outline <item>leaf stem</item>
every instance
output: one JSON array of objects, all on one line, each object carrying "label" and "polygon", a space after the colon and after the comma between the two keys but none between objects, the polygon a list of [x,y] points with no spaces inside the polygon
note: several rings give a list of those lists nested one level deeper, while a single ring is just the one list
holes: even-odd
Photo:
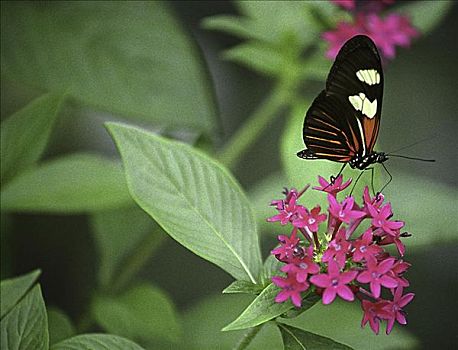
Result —
[{"label": "leaf stem", "polygon": [[248,329],[248,330],[243,336],[238,343],[233,349],[234,350],[241,350],[246,349],[246,348],[251,342],[257,334],[261,329],[264,324],[262,324],[255,327]]},{"label": "leaf stem", "polygon": [[279,113],[280,109],[290,104],[291,97],[297,84],[295,80],[290,79],[285,81],[281,80],[276,84],[269,95],[247,119],[244,124],[240,127],[219,153],[218,158],[223,164],[230,168],[234,168],[240,157],[252,144],[260,135],[269,124]]},{"label": "leaf stem", "polygon": [[166,236],[164,235],[160,235],[156,232],[147,235],[140,243],[135,251],[135,254],[131,254],[126,260],[123,265],[116,279],[114,279],[110,288],[112,293],[116,293],[122,291],[129,282],[135,277],[138,272],[148,261],[156,249],[163,241]]}]

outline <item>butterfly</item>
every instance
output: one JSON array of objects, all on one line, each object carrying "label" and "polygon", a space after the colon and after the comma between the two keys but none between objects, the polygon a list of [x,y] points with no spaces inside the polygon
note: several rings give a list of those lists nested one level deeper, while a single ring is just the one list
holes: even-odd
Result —
[{"label": "butterfly", "polygon": [[374,151],[380,125],[384,81],[383,72],[380,56],[375,43],[366,35],[357,35],[347,41],[340,50],[327,78],[326,87],[315,99],[308,110],[304,119],[303,140],[307,148],[297,153],[298,157],[305,159],[324,159],[344,164],[339,174],[347,164],[352,168],[364,170],[374,163],[383,163],[389,158],[385,153]]}]

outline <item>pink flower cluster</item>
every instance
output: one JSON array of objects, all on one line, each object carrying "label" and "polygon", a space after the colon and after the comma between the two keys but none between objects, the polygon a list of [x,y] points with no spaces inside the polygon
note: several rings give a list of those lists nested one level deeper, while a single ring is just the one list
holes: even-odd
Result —
[{"label": "pink flower cluster", "polygon": [[[275,302],[283,302],[290,299],[295,306],[300,307],[302,303],[302,292],[314,292],[322,296],[322,304],[331,304],[337,296],[347,301],[361,300],[364,313],[362,327],[369,322],[371,329],[378,335],[381,320],[387,320],[386,334],[390,333],[396,320],[401,324],[407,323],[403,309],[414,297],[413,293],[403,294],[403,289],[410,285],[404,274],[411,265],[402,259],[406,249],[400,238],[407,237],[408,233],[400,233],[405,222],[392,220],[393,213],[390,203],[386,203],[383,195],[371,196],[367,187],[364,191],[361,206],[356,203],[352,195],[339,202],[336,195],[348,187],[352,181],[343,182],[343,178],[340,176],[329,184],[324,178],[319,177],[320,186],[313,189],[327,193],[328,208],[327,213],[322,213],[319,205],[310,210],[298,203],[298,199],[304,194],[308,186],[301,193],[294,189],[284,191],[286,198],[272,202],[278,213],[267,220],[271,222],[279,222],[282,226],[291,226],[291,235],[278,235],[280,245],[271,252],[278,260],[284,263],[280,270],[286,275],[272,277],[273,283],[282,289],[276,297]],[[395,246],[400,257],[391,256],[383,247],[391,244]],[[383,287],[391,291],[392,299],[386,299],[382,293]],[[326,221],[326,230],[320,230]]]},{"label": "pink flower cluster", "polygon": [[384,57],[390,59],[395,57],[395,46],[409,47],[411,40],[419,35],[418,31],[412,26],[408,18],[402,15],[394,13],[390,13],[383,17],[379,14],[384,6],[393,3],[395,0],[372,0],[366,1],[344,0],[334,0],[333,2],[352,12],[353,18],[353,22],[347,22],[343,21],[338,23],[336,28],[323,33],[322,38],[329,42],[330,46],[326,56],[331,59],[335,58],[338,52],[345,42],[352,37],[359,34],[364,34],[372,38],[380,50]]}]

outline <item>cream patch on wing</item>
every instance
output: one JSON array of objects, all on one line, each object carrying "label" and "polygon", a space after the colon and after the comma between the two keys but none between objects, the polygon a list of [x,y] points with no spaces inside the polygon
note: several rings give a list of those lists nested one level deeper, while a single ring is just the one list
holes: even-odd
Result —
[{"label": "cream patch on wing", "polygon": [[380,75],[377,70],[373,69],[369,69],[365,70],[360,70],[356,72],[356,75],[359,80],[369,85],[372,85],[379,84],[381,79]]},{"label": "cream patch on wing", "polygon": [[361,92],[358,95],[350,96],[348,98],[353,107],[358,111],[361,111],[363,115],[371,119],[374,117],[377,111],[377,99],[375,99],[371,102],[366,96],[365,94]]}]

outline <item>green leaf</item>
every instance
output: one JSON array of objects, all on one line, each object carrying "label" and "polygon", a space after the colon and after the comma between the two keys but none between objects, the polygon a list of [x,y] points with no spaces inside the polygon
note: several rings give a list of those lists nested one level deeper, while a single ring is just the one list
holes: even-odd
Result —
[{"label": "green leaf", "polygon": [[[393,182],[384,192],[386,199],[392,203],[394,218],[405,221],[405,225],[404,229],[413,234],[413,236],[402,240],[408,247],[418,247],[426,248],[436,244],[454,242],[458,242],[458,237],[455,230],[450,228],[456,227],[456,217],[458,217],[458,208],[454,205],[448,205],[445,203],[455,203],[458,196],[458,191],[456,187],[445,185],[432,180],[415,176],[411,174],[397,172],[394,177]],[[425,189],[427,189],[427,195],[425,195]]]},{"label": "green leaf", "polygon": [[4,280],[0,282],[0,295],[1,293],[0,304],[1,314],[0,318],[2,318],[22,299],[35,283],[42,272],[39,270],[35,270],[22,276]]},{"label": "green leaf", "polygon": [[25,107],[8,118],[1,123],[1,148],[0,152],[1,170],[1,183],[3,184],[14,177],[17,174],[35,164],[42,154],[46,146],[63,99],[61,95],[52,95],[48,94],[36,99]]},{"label": "green leaf", "polygon": [[267,2],[259,1],[238,1],[237,4],[241,12],[251,19],[250,29],[257,37],[269,42],[280,43],[286,40],[293,39],[297,46],[303,48],[309,44],[315,39],[319,29],[310,9],[315,6],[309,2],[297,1],[289,2],[287,7],[283,1],[271,1]]},{"label": "green leaf", "polygon": [[63,341],[59,343],[52,346],[50,350],[142,350],[144,349],[132,341],[118,336],[105,334],[85,334],[83,335],[79,335]]},{"label": "green leaf", "polygon": [[[185,341],[182,346],[176,348],[190,350],[229,350],[233,349],[243,336],[246,330],[242,330],[227,332],[221,332],[221,328],[231,319],[235,318],[241,305],[249,303],[252,298],[248,295],[240,294],[209,296],[185,312],[184,317],[184,337]],[[281,349],[282,345],[281,337],[278,329],[272,321],[264,324],[259,332],[245,350],[253,350]]]},{"label": "green leaf", "polygon": [[[318,186],[318,175],[320,175],[328,180],[331,175],[337,175],[343,164],[326,160],[304,160],[297,157],[296,153],[305,148],[302,137],[302,133],[305,111],[309,108],[310,103],[304,102],[302,103],[297,103],[292,110],[290,118],[283,133],[281,141],[281,158],[285,172],[289,181],[288,187],[294,187],[298,189],[303,189],[308,183],[312,186]],[[323,208],[327,207],[326,193],[309,188],[300,200],[308,207],[314,207],[317,203]],[[371,178],[370,172],[368,170],[360,179],[353,193],[362,193],[364,185],[370,186]],[[351,178],[355,180],[362,171],[352,169],[347,165],[343,172],[344,180]],[[374,188],[381,188],[386,181],[380,174],[380,171],[375,170],[374,175]],[[343,194],[339,194],[342,196],[349,193],[352,187],[352,184]]]},{"label": "green leaf", "polygon": [[336,342],[329,338],[325,337],[309,332],[303,330],[298,328],[289,326],[281,323],[277,323],[281,333],[283,340],[285,350],[303,350],[307,349],[320,350],[326,350],[330,349],[337,350],[351,350],[352,348],[346,345]]},{"label": "green leaf", "polygon": [[183,245],[198,255],[222,268],[237,279],[255,282],[261,268],[260,251],[256,225],[248,200],[234,178],[222,167],[207,156],[182,143],[170,141],[137,128],[115,123],[108,123],[107,127],[115,140],[122,157],[126,171],[127,182],[131,193],[136,202],[162,226],[166,232]]},{"label": "green leaf", "polygon": [[214,16],[203,19],[202,23],[202,27],[209,30],[219,30],[228,33],[232,34],[241,38],[250,39],[248,38],[253,38],[252,32],[250,31],[249,24],[249,20],[235,16],[227,15],[218,15]]},{"label": "green leaf", "polygon": [[236,62],[237,62],[263,74],[274,76],[281,74],[288,65],[289,63],[279,50],[277,48],[257,42],[248,42],[236,46],[230,49],[224,51],[223,58]]},{"label": "green leaf", "polygon": [[99,156],[84,154],[76,154],[48,161],[35,168],[22,173],[1,189],[1,206],[3,211],[31,211],[67,213],[82,212],[114,208],[131,204],[132,200],[127,189],[122,169],[119,163]]},{"label": "green leaf", "polygon": [[118,114],[171,127],[186,127],[209,133],[214,127],[216,115],[213,96],[209,88],[209,79],[196,47],[164,2],[154,1],[150,2],[70,2],[64,5],[57,3],[46,3],[39,6],[31,3],[1,3],[1,73],[14,81],[20,81],[48,91],[63,91],[87,105]]},{"label": "green leaf", "polygon": [[127,260],[138,259],[143,248],[147,247],[146,255],[150,256],[154,250],[158,248],[166,236],[158,225],[143,211],[139,207],[135,207],[95,212],[91,217],[91,223],[100,262],[98,270],[98,275],[99,281],[102,287],[112,286],[114,279],[119,280],[123,276],[121,271],[126,268]]},{"label": "green leaf", "polygon": [[280,268],[285,265],[284,264],[284,263],[279,261],[274,255],[269,255],[266,259],[264,263],[263,270],[263,282],[267,284],[271,282],[270,281],[271,277],[282,274],[281,273]]},{"label": "green leaf", "polygon": [[403,2],[397,11],[408,16],[415,28],[419,29],[423,33],[427,33],[434,29],[442,20],[453,6],[454,1],[448,1],[444,0],[442,1],[425,1],[407,2]]},{"label": "green leaf", "polygon": [[120,296],[116,297],[101,296],[96,298],[92,305],[92,312],[97,323],[107,331],[111,333],[123,336],[130,339],[134,339],[139,341],[144,340],[164,339],[176,343],[180,339],[181,331],[173,304],[167,296],[160,290],[150,285],[145,284],[137,286]]},{"label": "green leaf", "polygon": [[70,337],[75,336],[76,332],[75,328],[70,319],[64,312],[59,309],[54,307],[50,307],[47,311],[49,334],[49,341],[50,345],[52,345]]},{"label": "green leaf", "polygon": [[[283,314],[294,307],[290,301],[279,303],[275,302],[275,296],[279,293],[280,289],[272,283],[264,289],[240,315],[240,316],[231,323],[222,329],[224,331],[235,330],[249,328],[259,325]],[[304,311],[314,305],[317,299],[313,298],[313,302],[309,303],[307,298],[304,298],[301,310]]]},{"label": "green leaf", "polygon": [[303,328],[318,335],[331,338],[338,342],[346,344],[355,349],[365,350],[369,349],[374,350],[384,349],[388,350],[397,349],[416,349],[419,345],[415,338],[407,332],[408,326],[405,328],[397,324],[389,336],[385,335],[383,327],[380,335],[375,335],[371,330],[367,324],[365,328],[361,328],[361,321],[363,314],[359,301],[351,303],[336,299],[331,305],[324,305],[320,302],[296,318],[282,320],[283,323],[296,327]]},{"label": "green leaf", "polygon": [[250,282],[241,280],[239,280],[232,283],[222,291],[222,293],[227,294],[245,293],[246,294],[257,294],[262,291],[263,287],[260,285],[254,284]]},{"label": "green leaf", "polygon": [[48,350],[49,343],[48,326],[46,311],[44,302],[41,293],[40,285],[35,285],[14,307],[0,322],[1,336],[1,348],[11,350]]}]

